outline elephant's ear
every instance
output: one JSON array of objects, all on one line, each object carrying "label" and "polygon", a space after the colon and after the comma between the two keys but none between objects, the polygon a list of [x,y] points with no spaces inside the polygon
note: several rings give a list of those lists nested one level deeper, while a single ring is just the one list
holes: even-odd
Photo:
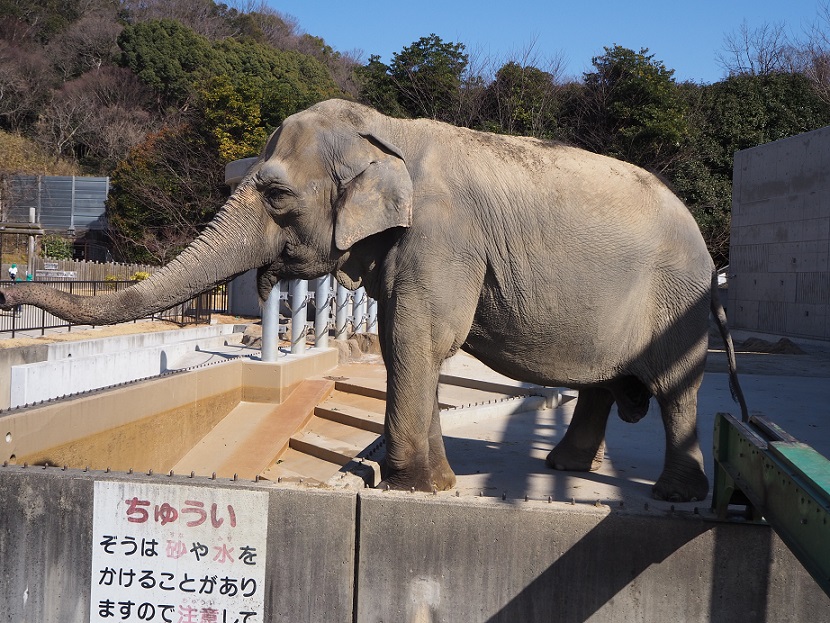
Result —
[{"label": "elephant's ear", "polygon": [[339,250],[345,251],[355,243],[369,236],[394,227],[410,227],[412,218],[413,185],[401,152],[394,146],[372,135],[360,134],[369,144],[372,155],[369,163],[363,170],[345,184],[337,209],[335,229],[335,244]]}]

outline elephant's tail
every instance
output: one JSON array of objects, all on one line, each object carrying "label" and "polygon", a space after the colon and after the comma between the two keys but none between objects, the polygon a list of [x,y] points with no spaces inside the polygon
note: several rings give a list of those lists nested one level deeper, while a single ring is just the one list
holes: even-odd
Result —
[{"label": "elephant's tail", "polygon": [[735,351],[732,339],[727,324],[727,320],[725,311],[719,299],[717,271],[713,271],[712,278],[710,306],[712,314],[718,327],[721,336],[724,342],[728,361],[729,375],[729,386],[733,399],[740,405],[743,422],[747,422],[749,418],[747,405],[737,375],[737,368]]}]

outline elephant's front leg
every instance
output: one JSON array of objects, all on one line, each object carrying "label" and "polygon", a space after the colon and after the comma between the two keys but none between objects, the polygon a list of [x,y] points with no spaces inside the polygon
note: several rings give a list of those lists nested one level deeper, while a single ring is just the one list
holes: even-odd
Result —
[{"label": "elephant's front leg", "polygon": [[441,431],[437,397],[438,367],[423,360],[420,374],[408,367],[401,369],[400,363],[389,366],[385,428],[386,446],[386,463],[382,481],[378,487],[408,490],[413,488],[420,491],[445,490],[455,485],[455,476],[447,462]]},{"label": "elephant's front leg", "polygon": [[437,490],[447,490],[453,487],[456,482],[456,477],[447,460],[440,420],[440,412],[437,391],[436,394],[429,433],[429,464],[432,481]]},{"label": "elephant's front leg", "polygon": [[447,460],[441,428],[437,393],[441,363],[459,347],[469,332],[475,307],[475,297],[471,290],[467,297],[456,292],[456,298],[443,300],[416,292],[410,296],[397,294],[380,304],[381,344],[387,371],[387,399],[385,425],[386,463],[380,487],[408,490],[414,488],[422,491],[445,490],[455,486],[455,476]]}]

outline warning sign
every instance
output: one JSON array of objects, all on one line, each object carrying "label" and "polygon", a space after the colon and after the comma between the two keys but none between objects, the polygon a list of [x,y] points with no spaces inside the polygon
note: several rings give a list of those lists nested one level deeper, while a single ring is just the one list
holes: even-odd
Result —
[{"label": "warning sign", "polygon": [[95,482],[90,622],[225,623],[259,623],[263,622],[267,531],[268,494],[264,492],[246,490],[120,482]]}]

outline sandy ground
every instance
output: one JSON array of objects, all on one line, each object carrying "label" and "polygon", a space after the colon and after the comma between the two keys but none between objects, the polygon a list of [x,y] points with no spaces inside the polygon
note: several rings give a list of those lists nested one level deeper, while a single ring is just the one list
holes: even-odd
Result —
[{"label": "sandy ground", "polygon": [[[830,342],[792,338],[739,331],[733,331],[739,375],[792,376],[818,378],[830,378]],[[727,372],[727,360],[720,338],[713,338],[710,342],[710,349],[706,367],[707,372]]]}]

